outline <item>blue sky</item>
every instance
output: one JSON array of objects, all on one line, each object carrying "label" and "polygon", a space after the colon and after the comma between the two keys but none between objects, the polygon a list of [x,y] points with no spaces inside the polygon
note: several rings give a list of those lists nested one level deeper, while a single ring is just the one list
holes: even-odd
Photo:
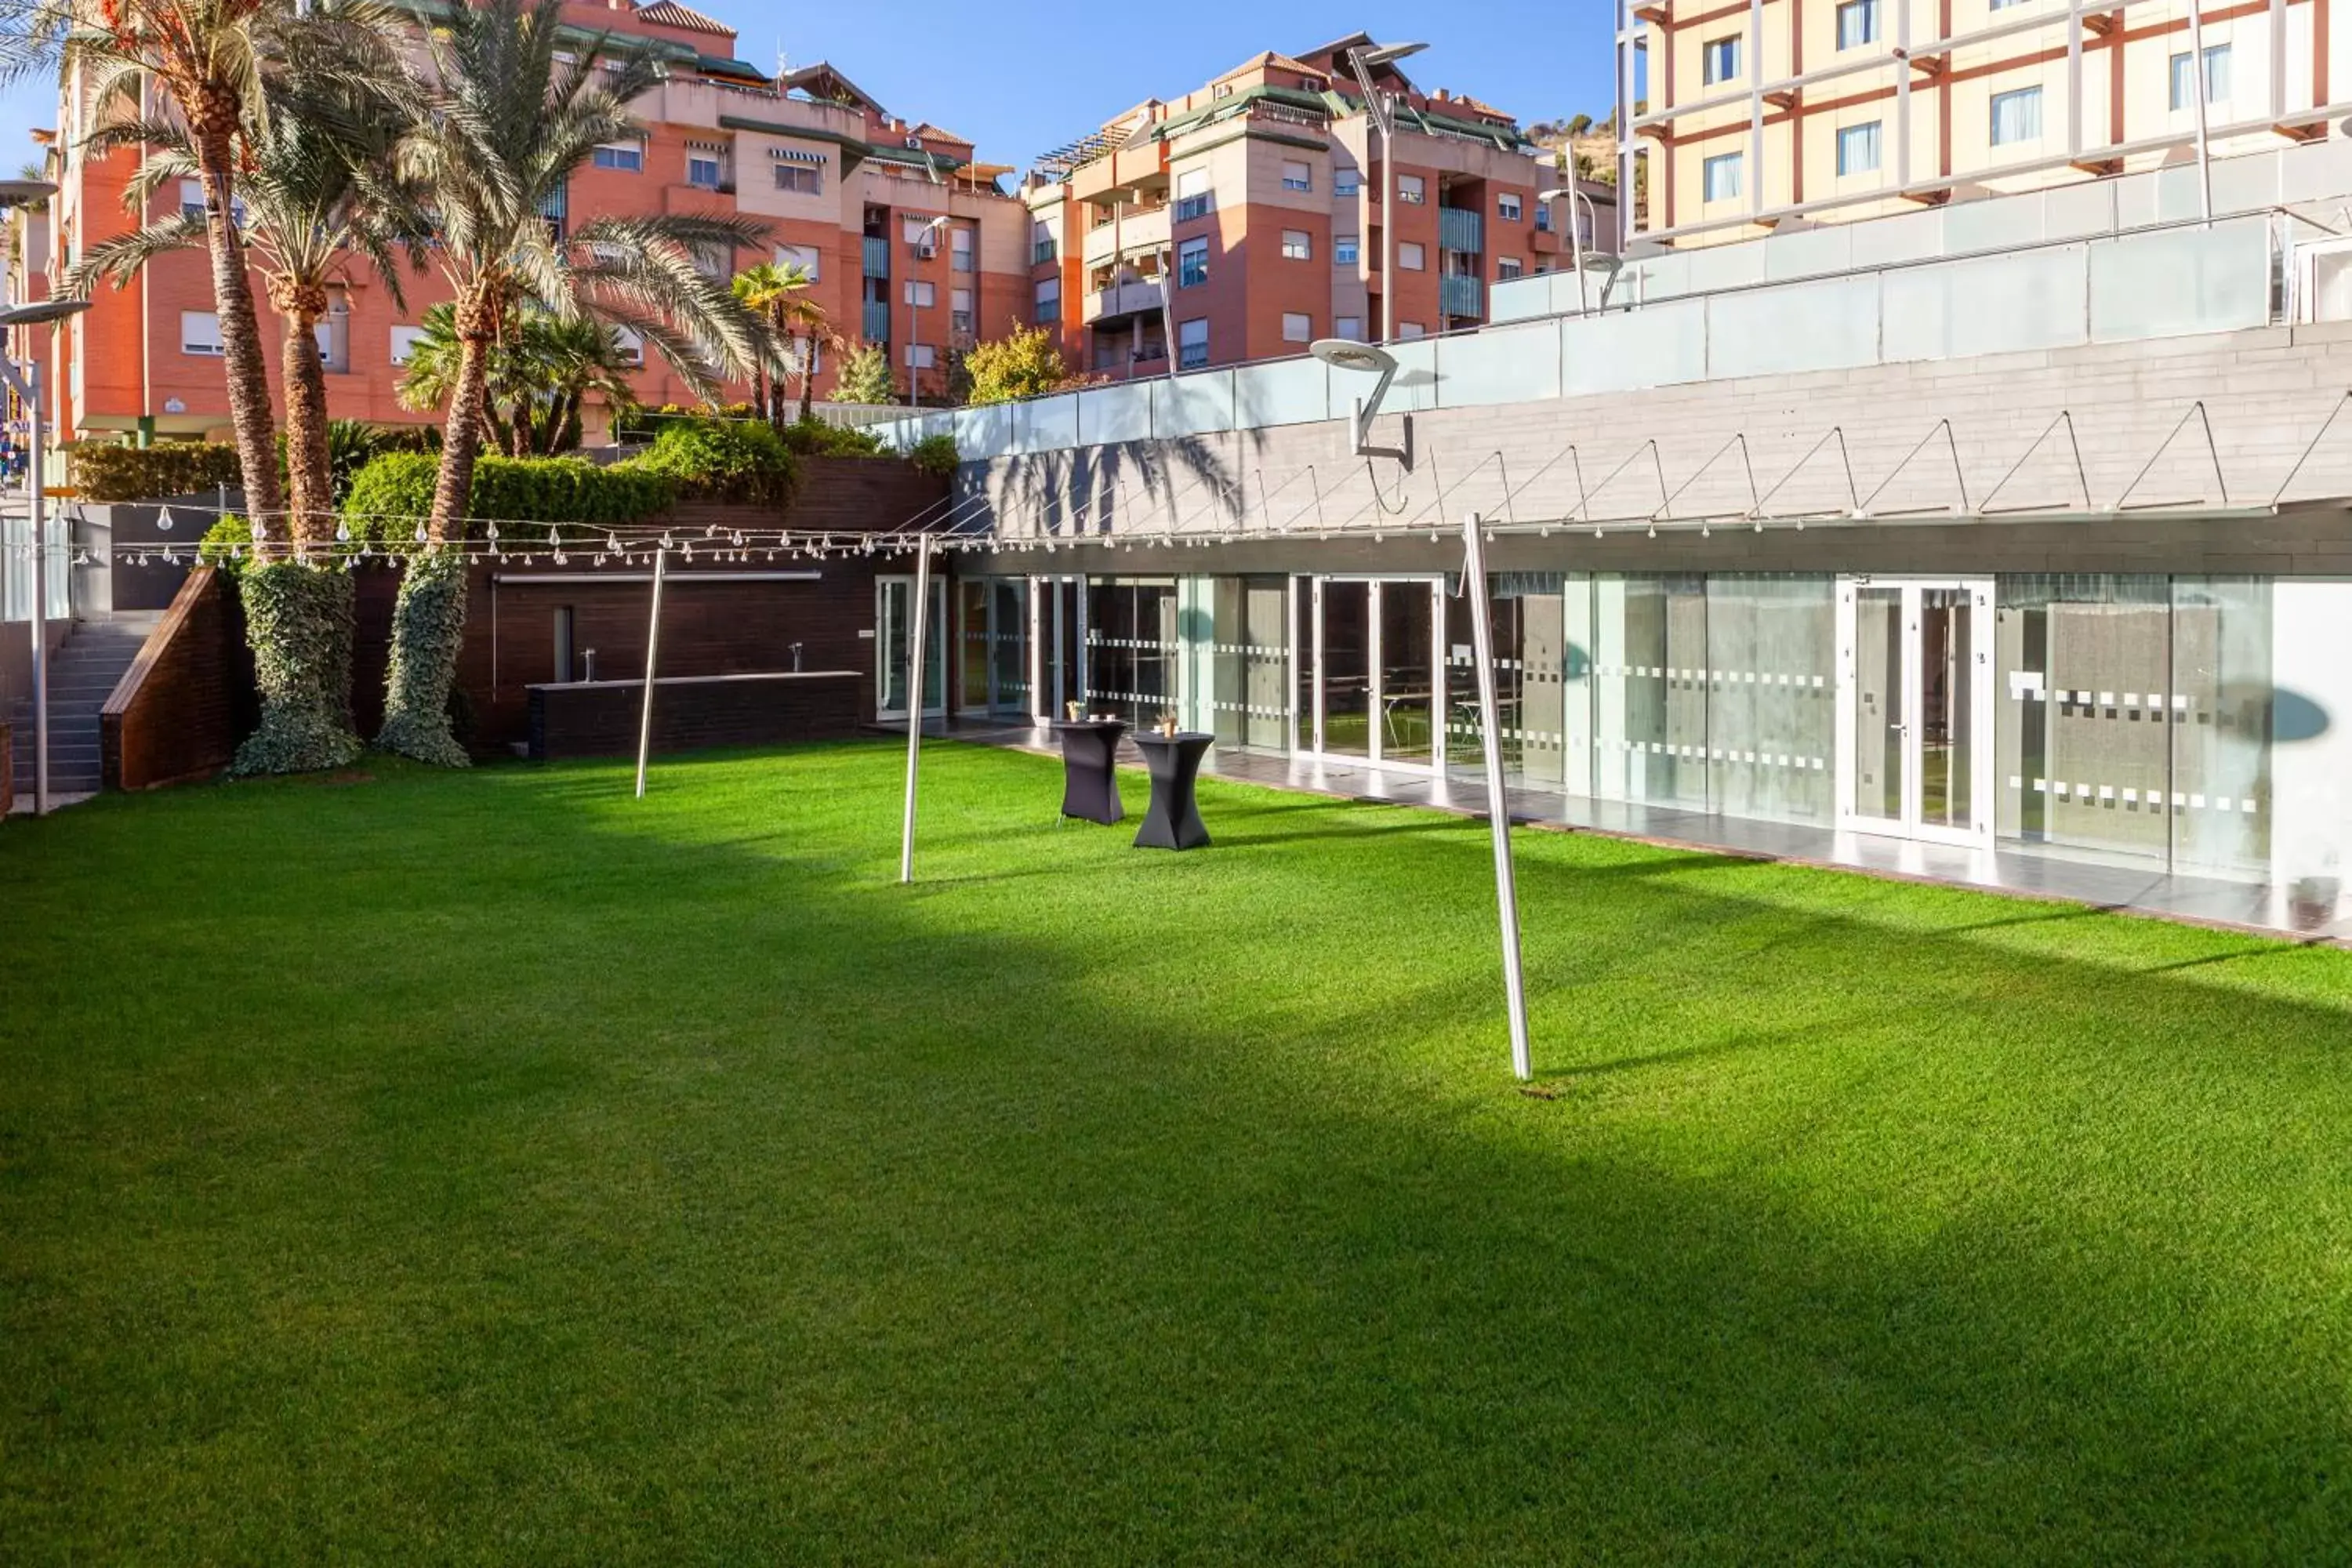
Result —
[{"label": "blue sky", "polygon": [[[1253,5],[1243,0],[1199,0],[1177,12],[1150,5],[978,7],[924,0],[847,0],[828,5],[761,6],[740,0],[688,0],[739,29],[739,54],[770,70],[781,48],[794,66],[827,58],[897,114],[933,121],[976,142],[982,161],[1018,166],[1148,96],[1181,94],[1262,49],[1300,50],[1360,29],[1385,38],[1420,38],[1432,47],[1406,68],[1419,86],[1468,91],[1529,121],[1609,111],[1608,0],[1498,1],[1457,9],[1415,3]],[[26,132],[55,121],[55,88],[37,80],[0,93],[0,173],[11,174],[34,153]]]}]

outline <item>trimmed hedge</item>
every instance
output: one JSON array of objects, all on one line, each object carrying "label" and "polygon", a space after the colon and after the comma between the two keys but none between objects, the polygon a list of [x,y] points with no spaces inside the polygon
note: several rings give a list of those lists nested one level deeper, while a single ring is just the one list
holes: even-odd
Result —
[{"label": "trimmed hedge", "polygon": [[906,454],[908,461],[920,472],[938,477],[953,477],[962,461],[953,437],[942,433],[924,437],[912,444]]},{"label": "trimmed hedge", "polygon": [[[467,511],[476,519],[498,519],[501,537],[519,542],[543,540],[551,523],[614,524],[639,521],[667,510],[675,504],[679,488],[665,476],[632,462],[602,467],[577,457],[515,458],[486,455],[477,460]],[[373,459],[354,478],[342,511],[351,537],[393,548],[415,548],[416,526],[430,513],[440,458],[426,453],[388,453]],[[473,525],[477,538],[487,530],[479,521]]]},{"label": "trimmed hedge", "polygon": [[798,464],[782,439],[768,426],[759,423],[705,420],[677,422],[664,426],[647,452],[614,466],[615,471],[635,471],[656,476],[674,485],[678,495],[705,500],[760,503],[781,508],[790,500],[798,478]]},{"label": "trimmed hedge", "polygon": [[236,448],[229,444],[197,442],[166,442],[144,448],[91,440],[67,445],[69,481],[84,500],[98,503],[145,500],[212,490],[222,485],[242,487],[242,472]]}]

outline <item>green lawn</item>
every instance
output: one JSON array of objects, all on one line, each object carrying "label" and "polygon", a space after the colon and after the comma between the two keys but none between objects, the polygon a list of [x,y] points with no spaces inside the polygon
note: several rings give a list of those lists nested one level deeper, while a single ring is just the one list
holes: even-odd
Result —
[{"label": "green lawn", "polygon": [[2352,956],[2083,910],[1545,833],[1519,839],[1541,1099],[1508,1079],[1485,829],[1444,816],[1205,784],[1213,850],[1182,857],[1130,850],[1126,830],[1055,825],[1052,762],[939,745],[927,755],[919,887],[895,886],[900,752],[880,744],[660,763],[643,803],[619,764],[196,788],[0,826],[0,1557],[13,1562],[1632,1561],[2342,1561],[2352,1548]]}]

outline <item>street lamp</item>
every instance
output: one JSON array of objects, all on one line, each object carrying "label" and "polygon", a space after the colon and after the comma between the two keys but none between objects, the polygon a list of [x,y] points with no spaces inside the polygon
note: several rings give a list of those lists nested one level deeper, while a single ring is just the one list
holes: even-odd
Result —
[{"label": "street lamp", "polygon": [[1396,448],[1373,447],[1369,440],[1371,423],[1398,373],[1399,362],[1389,350],[1346,339],[1326,339],[1309,344],[1309,353],[1315,359],[1332,368],[1380,375],[1370,398],[1354,398],[1350,426],[1352,455],[1361,457],[1388,457],[1412,469],[1412,426],[1410,415],[1403,416],[1404,446]]},{"label": "street lamp", "polygon": [[[919,290],[909,288],[910,337],[908,347],[908,406],[919,405]],[[943,214],[933,218],[919,230],[912,244],[919,258],[925,241],[944,228],[950,222],[949,215]],[[910,283],[923,280],[910,279]]]},{"label": "street lamp", "polygon": [[1391,63],[1427,48],[1423,42],[1409,42],[1388,45],[1370,45],[1349,52],[1350,68],[1365,98],[1367,112],[1381,134],[1383,167],[1381,201],[1383,205],[1381,278],[1383,299],[1381,341],[1393,341],[1396,299],[1395,269],[1397,159],[1395,154],[1394,106],[1392,100],[1375,91],[1370,78],[1370,68]]},{"label": "street lamp", "polygon": [[[1590,196],[1572,184],[1567,186],[1539,192],[1537,200],[1547,205],[1562,197],[1569,200],[1569,226],[1573,267],[1578,278],[1580,317],[1587,313],[1584,277],[1586,269],[1614,273],[1622,263],[1620,258],[1604,252],[1586,254],[1577,216],[1577,204],[1581,203],[1587,221],[1598,236],[1597,210]],[[1604,285],[1602,304],[1606,306],[1608,285]]]},{"label": "street lamp", "polygon": [[[47,632],[47,545],[43,510],[42,473],[43,443],[37,375],[18,368],[9,357],[0,353],[0,377],[25,402],[27,422],[27,507],[33,557],[32,667],[35,722],[35,813],[40,816],[49,810],[49,768]],[[55,325],[90,308],[87,300],[53,299],[0,309],[0,329]],[[56,190],[43,182],[10,181],[0,184],[0,204],[39,199]],[[40,187],[26,195],[26,186]]]}]

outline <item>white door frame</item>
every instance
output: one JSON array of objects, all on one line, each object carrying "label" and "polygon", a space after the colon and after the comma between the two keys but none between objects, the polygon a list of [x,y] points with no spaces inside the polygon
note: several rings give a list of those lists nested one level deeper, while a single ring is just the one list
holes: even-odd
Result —
[{"label": "white door frame", "polygon": [[[1294,594],[1303,590],[1310,595],[1310,647],[1292,648],[1293,683],[1301,670],[1313,672],[1311,744],[1295,750],[1297,755],[1344,764],[1433,774],[1442,768],[1445,745],[1444,574],[1424,573],[1330,573],[1290,574]],[[1385,727],[1379,709],[1382,700],[1382,637],[1381,595],[1384,585],[1423,584],[1430,595],[1432,670],[1432,711],[1431,754],[1425,762],[1386,759]],[[1367,583],[1375,586],[1369,597],[1367,631],[1368,697],[1368,755],[1328,752],[1326,742],[1322,651],[1325,635],[1324,586],[1330,583]]]},{"label": "white door frame", "polygon": [[[1836,807],[1838,826],[1843,830],[1988,849],[1994,843],[1996,710],[1993,660],[1995,584],[1991,578],[1896,575],[1841,575],[1837,586]],[[1938,589],[1967,593],[1971,667],[1962,674],[1970,711],[1969,799],[1971,821],[1960,828],[1924,821],[1924,594]],[[1864,816],[1856,810],[1857,783],[1858,591],[1866,588],[1899,590],[1903,722],[1901,811],[1895,817]]]}]

